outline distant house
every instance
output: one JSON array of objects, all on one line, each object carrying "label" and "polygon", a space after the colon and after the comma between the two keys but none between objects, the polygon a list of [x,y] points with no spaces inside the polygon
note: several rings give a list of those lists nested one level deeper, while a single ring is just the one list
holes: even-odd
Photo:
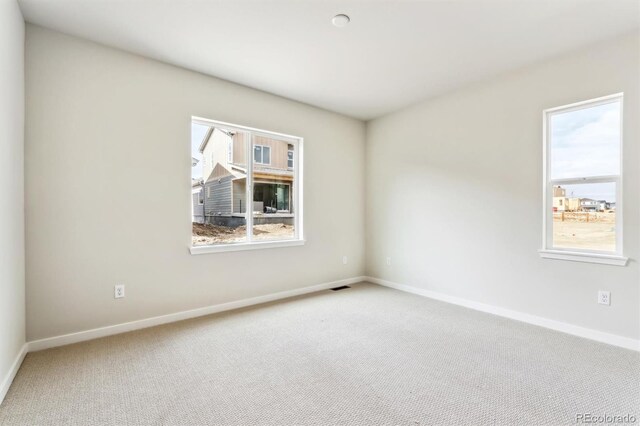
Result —
[{"label": "distant house", "polygon": [[611,204],[605,200],[595,200],[586,198],[582,198],[580,203],[582,211],[603,211],[611,209]]},{"label": "distant house", "polygon": [[566,190],[560,186],[555,186],[553,189],[553,211],[564,211],[568,210],[567,205]]},{"label": "distant house", "polygon": [[204,223],[204,199],[203,184],[202,180],[192,179],[192,222],[200,223]]},{"label": "distant house", "polygon": [[553,187],[553,211],[557,212],[602,211],[609,210],[615,207],[615,203],[610,203],[605,200],[596,200],[588,198],[580,198],[576,197],[568,198],[566,196],[566,190],[560,186]]},{"label": "distant house", "polygon": [[[261,136],[254,136],[253,152],[247,157],[245,150],[246,134],[230,132],[213,126],[204,137],[199,149],[203,157],[202,162],[204,180],[202,190],[204,202],[204,218],[207,223],[235,226],[245,224],[244,216],[248,210],[256,216],[253,223],[293,223],[293,210],[294,146],[286,142]],[[247,203],[246,194],[247,159],[253,162],[254,185],[252,203]]]}]

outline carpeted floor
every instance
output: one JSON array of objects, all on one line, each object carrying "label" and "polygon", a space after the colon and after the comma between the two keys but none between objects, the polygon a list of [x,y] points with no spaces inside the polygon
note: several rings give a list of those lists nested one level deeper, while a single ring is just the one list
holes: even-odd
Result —
[{"label": "carpeted floor", "polygon": [[633,414],[640,423],[640,354],[370,284],[362,284],[337,292],[329,291],[247,309],[225,313],[28,354],[0,410],[0,425],[335,425],[531,424],[540,425],[576,424],[577,413],[618,415]]}]

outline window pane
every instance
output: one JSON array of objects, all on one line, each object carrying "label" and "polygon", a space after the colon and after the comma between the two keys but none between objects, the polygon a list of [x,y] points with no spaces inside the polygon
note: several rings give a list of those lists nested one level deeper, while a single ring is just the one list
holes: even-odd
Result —
[{"label": "window pane", "polygon": [[294,154],[292,145],[289,145],[288,158],[288,168],[293,168],[294,164]]},{"label": "window pane", "polygon": [[198,163],[192,167],[192,191],[198,193],[205,203],[193,206],[192,242],[194,246],[247,242],[246,217],[247,208],[246,197],[246,142],[250,136],[249,134],[219,127],[211,127],[193,124],[191,142],[192,156]]},{"label": "window pane", "polygon": [[616,183],[594,183],[557,186],[553,187],[553,248],[572,248],[616,252]]},{"label": "window pane", "polygon": [[282,240],[294,238],[294,213],[293,202],[294,174],[288,167],[288,142],[260,136],[254,136],[254,144],[262,145],[263,160],[264,164],[255,164],[254,169],[253,202],[253,241]]},{"label": "window pane", "polygon": [[263,147],[263,154],[262,163],[265,164],[269,164],[271,163],[270,156],[271,148],[269,147]]},{"label": "window pane", "polygon": [[550,129],[550,179],[556,179],[616,175],[620,174],[620,100],[609,103],[585,108],[577,110],[552,114],[549,121]]},{"label": "window pane", "polygon": [[262,147],[260,146],[255,146],[254,149],[254,162],[261,163],[262,163]]}]

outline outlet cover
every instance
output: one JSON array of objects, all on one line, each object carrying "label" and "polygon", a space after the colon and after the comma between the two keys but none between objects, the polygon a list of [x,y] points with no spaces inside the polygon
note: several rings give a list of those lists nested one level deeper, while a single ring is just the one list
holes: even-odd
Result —
[{"label": "outlet cover", "polygon": [[345,266],[348,262],[348,258],[347,256],[343,256],[342,261]]},{"label": "outlet cover", "polygon": [[610,292],[608,291],[598,291],[598,303],[601,304],[606,305],[610,305]]},{"label": "outlet cover", "polygon": [[114,298],[124,298],[125,296],[125,286],[123,285],[116,285],[114,288]]}]

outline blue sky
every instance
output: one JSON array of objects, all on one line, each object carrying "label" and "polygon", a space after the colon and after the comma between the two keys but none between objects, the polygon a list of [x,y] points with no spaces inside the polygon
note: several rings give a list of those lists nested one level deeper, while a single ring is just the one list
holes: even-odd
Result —
[{"label": "blue sky", "polygon": [[191,134],[191,149],[192,157],[196,158],[200,161],[196,167],[192,167],[192,179],[198,179],[202,178],[202,156],[198,149],[209,127],[197,124],[192,123]]},{"label": "blue sky", "polygon": [[[619,174],[620,138],[620,105],[619,100],[611,103],[563,113],[554,114],[551,118],[551,134],[550,171],[552,179],[614,175]],[[567,187],[567,196],[572,196],[599,199],[615,201],[615,184],[584,184]]]}]

